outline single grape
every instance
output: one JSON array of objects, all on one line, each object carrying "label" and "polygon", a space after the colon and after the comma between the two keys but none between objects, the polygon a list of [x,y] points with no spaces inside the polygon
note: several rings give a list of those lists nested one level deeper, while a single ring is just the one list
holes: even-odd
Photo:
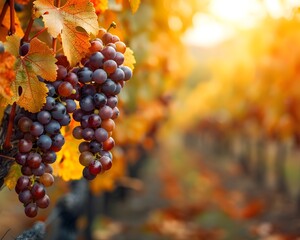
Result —
[{"label": "single grape", "polygon": [[91,128],[85,128],[84,130],[83,128],[82,135],[83,139],[89,141],[94,139],[94,130]]},{"label": "single grape", "polygon": [[67,99],[65,100],[67,113],[73,113],[76,109],[77,106],[76,105],[75,101],[71,99]]},{"label": "single grape", "polygon": [[108,139],[108,132],[103,128],[98,128],[97,130],[96,128],[94,135],[95,135],[95,139],[100,143],[103,142]]},{"label": "single grape", "polygon": [[50,164],[55,162],[57,157],[56,153],[53,151],[49,150],[45,152],[42,155],[42,160],[44,163],[48,163]]},{"label": "single grape", "polygon": [[44,173],[39,179],[40,182],[46,187],[52,186],[54,182],[54,178],[52,174],[48,173]]},{"label": "single grape", "polygon": [[20,130],[24,133],[29,132],[32,124],[33,123],[32,120],[27,117],[21,117],[18,122],[18,126]]},{"label": "single grape", "polygon": [[56,103],[54,108],[53,109],[51,113],[52,117],[56,120],[62,120],[64,116],[66,113],[66,107],[61,103]]},{"label": "single grape", "polygon": [[44,197],[46,192],[45,193],[45,189],[43,185],[39,183],[36,182],[36,184],[35,182],[31,189],[31,193],[34,199],[36,200],[40,199]]},{"label": "single grape", "polygon": [[107,139],[107,140],[103,142],[103,150],[108,151],[109,151],[115,146],[115,142],[113,138],[111,137]]},{"label": "single grape", "polygon": [[24,139],[21,139],[18,144],[18,148],[21,153],[25,153],[29,152],[32,148],[32,145],[33,147],[32,141]]},{"label": "single grape", "polygon": [[85,166],[89,166],[92,161],[93,163],[94,158],[95,159],[94,155],[90,152],[89,151],[85,151],[81,153],[79,157],[79,161],[81,165]]},{"label": "single grape", "polygon": [[109,60],[111,59],[108,60],[103,63],[103,69],[109,74],[114,73],[116,71],[117,67],[117,63],[113,60]]},{"label": "single grape", "polygon": [[40,165],[42,161],[42,158],[40,154],[38,153],[32,152],[28,154],[27,160],[26,162],[28,166],[32,169],[38,168]]},{"label": "single grape", "polygon": [[115,96],[110,96],[107,100],[107,105],[112,108],[112,109],[116,107],[118,103],[118,98]]},{"label": "single grape", "polygon": [[88,179],[86,180],[91,180],[95,179],[96,175],[94,175],[90,172],[88,167],[85,167],[83,170],[83,174],[84,178]]},{"label": "single grape", "polygon": [[93,73],[89,68],[85,67],[83,68],[80,70],[79,70],[77,74],[78,74],[78,78],[79,82],[83,83],[87,83],[91,81],[92,79],[92,75]]},{"label": "single grape", "polygon": [[87,151],[91,150],[90,149],[90,145],[89,147],[90,143],[89,142],[85,141],[80,143],[78,148],[80,152],[81,153]]},{"label": "single grape", "polygon": [[89,65],[92,69],[97,69],[102,67],[103,65],[104,56],[103,55],[101,52],[97,52],[93,53],[90,57],[88,66]]},{"label": "single grape", "polygon": [[30,186],[31,182],[29,177],[27,176],[22,176],[18,178],[16,185],[17,188],[22,191]]},{"label": "single grape", "polygon": [[119,52],[117,52],[114,59],[118,66],[122,65],[123,64],[125,59],[123,54]]},{"label": "single grape", "polygon": [[119,68],[116,68],[114,72],[113,73],[109,75],[110,79],[111,79],[116,82],[123,81],[125,79],[125,75],[124,71]]},{"label": "single grape", "polygon": [[105,170],[105,171],[110,169],[112,166],[112,162],[111,158],[110,158],[106,156],[102,156],[99,160],[102,166],[103,170]]},{"label": "single grape", "polygon": [[30,190],[26,189],[26,190],[20,192],[19,195],[19,201],[24,204],[26,204],[24,205],[28,204],[32,201],[32,197],[33,198],[31,193]]},{"label": "single grape", "polygon": [[89,172],[93,175],[96,175],[100,173],[102,169],[102,166],[100,162],[96,160],[91,163],[90,164],[88,168],[89,168]]},{"label": "single grape", "polygon": [[51,145],[52,145],[52,141],[50,137],[47,135],[41,135],[37,141],[37,146],[40,148],[45,151],[46,150],[50,149]]},{"label": "single grape", "polygon": [[36,203],[38,207],[43,209],[48,207],[50,203],[50,199],[48,195],[45,195],[45,196],[37,200]]},{"label": "single grape", "polygon": [[67,71],[66,67],[65,67],[61,65],[57,65],[58,69],[57,70],[57,79],[60,80],[64,79],[67,75],[68,72]]},{"label": "single grape", "polygon": [[51,120],[51,116],[50,112],[49,112],[45,110],[42,111],[37,114],[37,118],[40,123],[43,124],[48,124]]},{"label": "single grape", "polygon": [[24,153],[22,153],[18,152],[15,157],[16,162],[20,165],[25,165],[27,157],[28,157],[28,154]]},{"label": "single grape", "polygon": [[82,131],[83,131],[82,127],[78,126],[77,126],[73,129],[72,134],[75,139],[82,139]]},{"label": "single grape", "polygon": [[38,176],[42,176],[45,172],[45,167],[43,163],[41,163],[38,168],[32,169],[32,171],[33,175]]},{"label": "single grape", "polygon": [[98,69],[94,71],[92,76],[92,80],[96,82],[94,83],[101,84],[105,82],[107,78],[107,74],[106,71],[105,71],[102,69]]},{"label": "single grape", "polygon": [[119,42],[115,42],[116,50],[116,51],[124,54],[126,50],[126,47],[125,43],[121,42],[123,41],[117,41]]},{"label": "single grape", "polygon": [[101,52],[103,55],[105,60],[114,59],[116,55],[116,51],[113,47],[109,46],[106,46]]},{"label": "single grape", "polygon": [[92,111],[93,110],[95,106],[94,105],[93,97],[91,96],[87,96],[83,98],[82,98],[79,103],[80,106],[82,110],[88,112],[88,111]]},{"label": "single grape", "polygon": [[30,44],[26,42],[24,43],[23,43],[19,50],[19,52],[20,56],[24,56],[28,54],[30,48]]},{"label": "single grape", "polygon": [[89,127],[94,128],[96,128],[100,126],[101,124],[101,117],[99,115],[95,114],[91,114],[88,119],[88,123]]},{"label": "single grape", "polygon": [[29,203],[29,204],[25,206],[25,212],[26,216],[27,216],[32,218],[36,216],[38,212],[38,208],[36,204],[37,203]]},{"label": "single grape", "polygon": [[132,71],[129,67],[125,66],[121,66],[120,68],[122,69],[125,75],[124,81],[125,80],[126,81],[130,79],[131,79],[132,75]]},{"label": "single grape", "polygon": [[73,87],[77,85],[79,80],[78,79],[77,75],[73,72],[69,72],[68,74],[64,79],[64,81],[69,82]]},{"label": "single grape", "polygon": [[111,118],[113,114],[113,110],[108,106],[106,105],[102,107],[99,111],[99,115],[101,118],[103,120]]},{"label": "single grape", "polygon": [[70,96],[73,92],[74,89],[71,83],[64,81],[66,82],[63,82],[59,85],[58,90],[58,94],[61,96],[66,97]]},{"label": "single grape", "polygon": [[102,93],[96,93],[93,98],[93,99],[95,103],[95,105],[97,108],[100,107],[104,106],[107,102],[107,97]]},{"label": "single grape", "polygon": [[47,133],[52,134],[50,135],[56,134],[60,132],[61,125],[55,120],[51,120],[46,126],[45,124],[45,129]]},{"label": "single grape", "polygon": [[33,123],[30,129],[30,134],[36,137],[40,136],[44,131],[44,127],[41,123],[37,122],[33,122]]}]

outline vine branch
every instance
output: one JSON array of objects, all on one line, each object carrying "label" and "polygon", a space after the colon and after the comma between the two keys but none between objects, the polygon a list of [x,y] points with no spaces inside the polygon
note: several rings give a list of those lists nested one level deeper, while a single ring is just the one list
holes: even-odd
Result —
[{"label": "vine branch", "polygon": [[10,26],[9,35],[11,35],[15,33],[16,32],[15,23],[15,8],[14,10],[15,1],[13,0],[9,0],[10,8]]}]

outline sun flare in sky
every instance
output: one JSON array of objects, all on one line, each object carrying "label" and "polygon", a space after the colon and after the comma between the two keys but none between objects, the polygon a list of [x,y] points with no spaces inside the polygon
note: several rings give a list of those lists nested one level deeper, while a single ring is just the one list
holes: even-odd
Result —
[{"label": "sun flare in sky", "polygon": [[211,0],[208,9],[205,13],[198,13],[193,18],[193,27],[187,31],[182,40],[188,45],[193,45],[203,47],[209,47],[214,46],[234,36],[238,29],[242,29],[255,27],[267,14],[275,18],[286,16],[291,13],[293,8],[296,6],[300,6],[300,0],[225,0]]}]

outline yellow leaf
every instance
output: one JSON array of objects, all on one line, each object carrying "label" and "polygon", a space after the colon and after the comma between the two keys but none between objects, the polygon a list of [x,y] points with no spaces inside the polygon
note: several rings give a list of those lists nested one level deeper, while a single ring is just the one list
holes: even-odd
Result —
[{"label": "yellow leaf", "polygon": [[129,66],[127,67],[131,68],[132,72],[134,69],[134,65],[136,62],[133,51],[128,47],[127,46],[125,53],[124,52],[124,57],[125,59],[123,65],[125,66]]},{"label": "yellow leaf", "polygon": [[18,178],[22,175],[21,171],[21,167],[20,165],[15,163],[15,164],[12,165],[7,176],[4,179],[4,184],[11,190],[15,188]]},{"label": "yellow leaf", "polygon": [[[3,43],[6,39],[7,34],[8,36],[8,32],[10,28],[10,13],[9,8],[5,15],[1,25],[0,26],[0,41],[3,41]],[[25,34],[24,33],[21,27],[20,22],[18,18],[15,13],[15,26],[16,30],[15,34],[21,37]],[[0,1],[0,9],[2,9],[4,5],[5,1],[1,0],[3,1]]]},{"label": "yellow leaf", "polygon": [[57,160],[53,165],[53,172],[55,176],[57,176],[61,177],[64,181],[75,180],[80,179],[82,176],[82,172],[84,167],[79,163],[79,154],[78,145],[80,144],[81,140],[76,140],[72,135],[72,130],[74,126],[74,122],[72,122],[70,127],[66,127],[62,129],[62,134],[64,135],[65,139],[65,143],[62,149],[57,154]]},{"label": "yellow leaf", "polygon": [[80,61],[83,56],[87,53],[90,46],[89,39],[89,34],[97,35],[99,29],[98,26],[97,15],[95,14],[95,10],[92,3],[88,0],[71,0],[67,1],[65,5],[59,8],[54,6],[54,0],[36,0],[34,3],[36,10],[37,14],[41,15],[49,33],[55,38],[60,34],[62,39],[62,42],[64,53],[67,57],[71,65],[73,66]]},{"label": "yellow leaf", "polygon": [[93,4],[96,11],[96,14],[100,14],[104,12],[108,9],[108,0],[91,0],[91,1]]},{"label": "yellow leaf", "polygon": [[[18,56],[15,66],[16,74],[16,79],[12,83],[11,88],[14,94],[11,100],[11,103],[16,101],[18,105],[22,107],[31,112],[38,112],[43,106],[46,100],[48,90],[44,82],[40,82],[37,76],[40,76],[45,79],[49,81],[55,81],[56,77],[56,71],[57,67],[55,63],[57,61],[53,54],[52,50],[44,43],[36,38],[31,40],[29,52],[24,56]],[[16,54],[16,49],[18,49],[20,38],[14,35],[7,38],[7,42],[5,46],[7,50],[13,54]],[[23,91],[19,97],[20,87]]]},{"label": "yellow leaf", "polygon": [[138,10],[140,4],[140,0],[129,0],[130,6],[133,14],[134,13]]},{"label": "yellow leaf", "polygon": [[14,79],[15,79],[15,75],[14,66],[16,59],[13,55],[7,52],[3,52],[5,53],[0,54],[0,95],[6,98],[8,98],[12,97],[13,93],[11,90],[11,84]]}]

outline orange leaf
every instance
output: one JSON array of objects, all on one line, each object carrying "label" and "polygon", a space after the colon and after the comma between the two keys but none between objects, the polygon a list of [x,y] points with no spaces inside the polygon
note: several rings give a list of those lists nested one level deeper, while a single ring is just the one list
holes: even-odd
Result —
[{"label": "orange leaf", "polygon": [[[0,41],[3,41],[3,43],[6,39],[6,35],[7,37],[10,26],[10,13],[9,8],[5,15],[1,25],[0,26]],[[15,34],[21,37],[25,34],[24,33],[21,27],[20,22],[18,18],[15,13],[15,24],[16,32]],[[0,1],[0,9],[2,9],[4,5],[5,1],[1,0],[3,1]]]},{"label": "orange leaf", "polygon": [[1,95],[6,98],[8,98],[12,97],[13,93],[10,87],[12,82],[15,78],[14,66],[16,59],[13,55],[7,52],[3,52],[5,53],[0,54],[0,95]]},{"label": "orange leaf", "polygon": [[108,9],[108,0],[91,0],[91,1],[93,4],[95,8],[96,12],[96,14],[100,14],[104,12]]},{"label": "orange leaf", "polygon": [[80,61],[84,54],[88,52],[88,48],[90,47],[89,38],[89,34],[97,35],[99,29],[98,26],[97,15],[95,14],[95,10],[92,3],[88,0],[71,0],[67,1],[65,5],[59,8],[54,6],[54,0],[36,0],[34,3],[38,15],[42,15],[45,25],[48,29],[48,31],[55,39],[60,33],[62,40],[62,42],[64,53],[67,57],[71,65],[73,66]]},{"label": "orange leaf", "polygon": [[[56,77],[56,71],[57,67],[55,63],[57,61],[53,54],[52,50],[44,43],[35,38],[31,41],[29,52],[24,56],[18,56],[15,66],[16,74],[16,79],[12,83],[11,88],[14,94],[10,102],[16,101],[18,105],[22,107],[31,112],[37,112],[41,109],[45,102],[48,90],[45,83],[39,81],[38,76],[40,76],[45,79],[49,81],[55,81]],[[7,37],[7,41],[5,45],[6,50],[15,55],[17,54],[17,50],[19,47],[20,42],[20,38],[15,35]],[[19,93],[20,87],[23,91],[19,97]]]},{"label": "orange leaf", "polygon": [[133,14],[134,13],[138,10],[140,4],[140,0],[129,0],[130,6]]}]

